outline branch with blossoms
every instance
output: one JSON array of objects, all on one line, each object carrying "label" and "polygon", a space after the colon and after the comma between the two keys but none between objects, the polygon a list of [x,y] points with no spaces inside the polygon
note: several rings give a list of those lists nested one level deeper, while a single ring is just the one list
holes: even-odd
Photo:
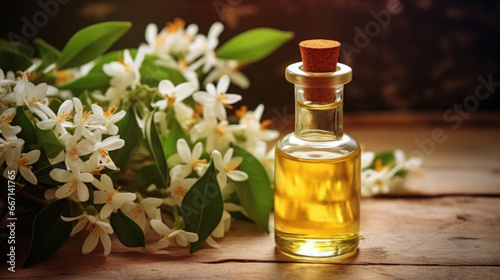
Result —
[{"label": "branch with blossoms", "polygon": [[176,19],[160,29],[154,24],[147,25],[144,42],[137,48],[106,52],[131,27],[129,22],[104,22],[87,27],[74,34],[61,51],[39,38],[33,40],[34,47],[0,40],[0,133],[0,161],[5,184],[15,184],[15,191],[24,194],[44,193],[41,203],[46,205],[35,218],[32,245],[24,267],[42,261],[56,251],[73,235],[89,232],[81,248],[83,255],[93,252],[100,241],[107,256],[111,251],[111,235],[116,236],[123,245],[129,247],[145,246],[145,236],[150,229],[159,235],[158,247],[189,246],[192,253],[205,244],[217,248],[216,239],[223,237],[230,227],[232,218],[252,221],[267,233],[272,199],[273,149],[268,143],[278,137],[278,132],[267,129],[269,121],[261,120],[264,106],[260,105],[252,111],[245,106],[232,112],[233,106],[243,98],[239,94],[227,92],[231,83],[246,89],[250,83],[240,69],[267,56],[291,38],[291,33],[268,28],[257,28],[238,35],[220,46],[218,38],[223,30],[222,23],[213,23],[207,35],[199,34],[197,25],[186,26],[184,21]]}]

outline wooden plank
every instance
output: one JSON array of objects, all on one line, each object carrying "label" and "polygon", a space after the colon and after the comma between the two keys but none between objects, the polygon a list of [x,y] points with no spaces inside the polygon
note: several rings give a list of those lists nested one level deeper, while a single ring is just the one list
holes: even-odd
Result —
[{"label": "wooden plank", "polygon": [[467,194],[470,195],[500,195],[500,169],[492,169],[472,167],[465,167],[461,166],[455,167],[434,166],[424,165],[422,168],[422,175],[409,177],[405,185],[405,190],[397,191],[396,195],[420,195],[427,196]]},{"label": "wooden plank", "polygon": [[[402,126],[377,126],[367,127],[359,126],[345,127],[346,132],[353,136],[364,146],[366,150],[376,151],[399,148],[409,155],[413,153],[424,155],[424,166],[475,167],[484,168],[498,171],[500,167],[500,129],[494,129],[486,127],[480,127],[476,128],[464,127],[454,130],[448,127],[430,126],[425,126],[414,124],[409,124]],[[443,137],[433,137],[442,140],[436,141],[433,140],[432,136],[435,129],[442,129]]]},{"label": "wooden plank", "polygon": [[74,266],[53,266],[49,269],[40,269],[36,271],[36,277],[25,277],[21,271],[9,275],[10,279],[38,279],[42,278],[54,280],[63,279],[158,279],[239,279],[243,280],[248,279],[254,280],[263,279],[289,279],[293,280],[308,279],[331,279],[335,277],[346,277],[358,279],[484,279],[497,279],[500,272],[500,267],[482,266],[470,267],[448,266],[419,266],[397,265],[357,265],[323,264],[279,263],[255,263],[233,262],[204,264],[176,261],[168,261],[155,260],[147,263],[132,261],[128,261],[126,265],[120,264],[111,264],[106,261],[97,266],[84,270],[76,266],[86,265],[81,263]]},{"label": "wooden plank", "polygon": [[[18,270],[14,276],[19,277],[31,277],[45,273],[66,275],[81,273],[85,275],[92,273],[97,275],[118,274],[125,276],[133,272],[136,265],[140,265],[154,277],[163,266],[166,271],[183,271],[189,263],[213,264],[216,272],[219,266],[214,264],[234,262],[277,263],[328,263],[367,266],[373,265],[378,266],[402,265],[419,266],[500,266],[500,235],[496,234],[500,231],[500,197],[465,197],[442,197],[419,199],[363,199],[362,204],[361,239],[359,252],[351,258],[323,260],[306,260],[289,257],[279,253],[274,244],[273,235],[260,232],[255,225],[244,222],[234,222],[231,231],[219,242],[220,248],[215,250],[206,246],[191,256],[187,248],[173,247],[163,250],[157,250],[154,243],[159,239],[154,233],[147,235],[147,248],[124,248],[114,236],[112,253],[107,257],[102,255],[103,250],[101,245],[90,255],[80,255],[81,247],[86,236],[82,233],[72,238],[48,260],[27,269]],[[195,270],[191,272],[201,276],[206,272],[201,270]],[[221,274],[227,273],[221,268]]]}]

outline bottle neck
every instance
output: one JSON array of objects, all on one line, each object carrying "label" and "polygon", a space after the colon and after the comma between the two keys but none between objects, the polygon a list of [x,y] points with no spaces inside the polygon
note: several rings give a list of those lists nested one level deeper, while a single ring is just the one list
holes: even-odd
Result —
[{"label": "bottle neck", "polygon": [[325,90],[331,90],[335,97],[331,102],[323,103],[313,102],[304,98],[304,91],[308,91],[295,84],[295,136],[303,140],[310,141],[329,141],[338,140],[343,137],[343,85],[339,85]]}]

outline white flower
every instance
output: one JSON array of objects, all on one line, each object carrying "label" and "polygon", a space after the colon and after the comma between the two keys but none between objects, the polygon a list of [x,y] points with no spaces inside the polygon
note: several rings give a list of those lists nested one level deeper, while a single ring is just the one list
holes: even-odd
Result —
[{"label": "white flower", "polygon": [[54,169],[49,173],[50,177],[56,181],[60,182],[65,184],[59,187],[55,193],[55,196],[60,199],[65,198],[71,195],[76,192],[78,197],[78,201],[84,202],[89,199],[89,193],[88,188],[84,183],[89,183],[93,181],[94,177],[91,173],[81,172],[79,166],[76,166],[71,169],[71,172],[63,169]]},{"label": "white flower", "polygon": [[274,182],[274,173],[275,153],[275,146],[271,146],[273,147],[268,151],[267,148],[267,144],[264,142],[260,142],[260,143],[252,152],[255,157],[260,161],[264,168],[265,168],[270,180]]},{"label": "white flower", "polygon": [[82,133],[84,137],[88,139],[92,137],[92,132],[88,129],[89,127],[94,128],[101,126],[104,120],[103,116],[96,115],[91,112],[85,112],[85,109],[80,99],[78,98],[73,98],[73,102],[75,111],[74,118],[73,116],[75,126],[81,126]]},{"label": "white flower", "polygon": [[184,30],[185,22],[180,19],[176,19],[172,22],[167,23],[167,27],[163,29],[158,33],[158,27],[153,23],[151,23],[146,27],[145,38],[148,44],[146,48],[148,53],[153,53],[158,55],[161,57],[165,55],[181,55],[188,50],[187,49],[190,43],[198,31],[198,26],[194,24],[191,24]]},{"label": "white flower", "polygon": [[177,171],[174,167],[170,172],[172,179],[170,186],[166,189],[169,191],[169,196],[164,199],[164,202],[168,205],[173,206],[175,205],[180,206],[184,197],[191,187],[196,183],[197,179],[193,178],[177,178],[172,176]]},{"label": "white flower", "polygon": [[220,121],[226,120],[227,117],[225,108],[233,109],[230,104],[234,104],[242,99],[241,95],[226,93],[229,86],[230,81],[228,76],[224,75],[219,81],[216,88],[213,84],[210,83],[206,85],[206,92],[201,91],[194,94],[193,97],[195,101],[205,106],[203,112],[205,117],[214,114]]},{"label": "white flower", "polygon": [[163,95],[164,99],[158,101],[151,105],[154,107],[158,107],[161,110],[165,110],[169,105],[171,106],[176,104],[180,102],[191,95],[195,89],[195,85],[189,82],[182,83],[176,86],[174,86],[172,82],[168,80],[162,80],[159,84],[159,92]]},{"label": "white flower", "polygon": [[368,152],[362,152],[361,155],[361,169],[363,169],[369,166],[373,161],[375,157],[375,153],[370,151],[366,151]]},{"label": "white flower", "polygon": [[216,248],[220,247],[218,245],[213,238],[220,238],[224,237],[225,233],[230,230],[231,220],[231,216],[228,211],[224,210],[223,213],[221,220],[217,226],[211,234],[206,240],[207,243],[212,247]]},{"label": "white flower", "polygon": [[100,215],[101,218],[105,218],[109,217],[112,212],[122,207],[124,203],[129,202],[133,202],[136,198],[136,194],[132,193],[123,193],[118,191],[120,190],[115,190],[113,183],[111,179],[108,175],[101,175],[101,181],[95,180],[93,182],[94,186],[100,190],[94,192],[94,204],[104,204],[101,210]]},{"label": "white flower", "polygon": [[68,169],[73,166],[80,164],[83,164],[83,162],[80,158],[80,156],[84,156],[89,154],[93,151],[94,145],[90,140],[86,139],[79,141],[81,137],[82,133],[82,126],[78,126],[75,131],[74,135],[67,138],[65,145],[65,151],[66,153],[65,158],[65,162]]},{"label": "white flower", "polygon": [[16,114],[16,109],[14,108],[10,108],[6,110],[0,115],[0,133],[7,139],[13,139],[17,138],[16,135],[17,134],[22,131],[20,126],[11,126],[10,124]]},{"label": "white flower", "polygon": [[241,125],[229,125],[228,121],[222,121],[218,123],[216,117],[207,117],[194,126],[194,127],[191,131],[191,138],[194,143],[197,139],[207,138],[206,147],[206,151],[210,152],[214,150],[224,151],[228,149],[230,144],[236,142],[233,132],[241,129]]},{"label": "white flower", "polygon": [[115,114],[117,107],[113,105],[105,112],[104,111],[100,106],[96,104],[92,104],[92,112],[101,119],[103,119],[103,121],[101,125],[105,128],[106,133],[110,134],[111,135],[115,135],[117,134],[119,129],[118,128],[116,124],[119,121],[126,115],[126,111],[122,110]]},{"label": "white flower", "polygon": [[99,154],[95,153],[96,154],[92,154],[88,160],[83,163],[83,169],[81,169],[85,172],[90,173],[94,175],[102,175],[101,172],[101,171],[106,167],[100,164],[99,163]]},{"label": "white flower", "polygon": [[112,86],[108,88],[105,93],[105,99],[109,101],[110,104],[113,104],[117,106],[120,106],[121,102],[127,95],[128,91],[124,88],[125,89],[117,88],[116,88]]},{"label": "white flower", "polygon": [[8,178],[7,176],[11,170],[14,170],[16,174],[18,170],[25,179],[32,184],[35,185],[38,183],[37,178],[34,174],[31,169],[32,169],[31,165],[36,162],[37,162],[40,156],[40,150],[33,150],[27,153],[20,154],[20,149],[13,149],[17,152],[17,156],[13,158],[8,157],[6,161],[7,167],[4,172],[4,177]]},{"label": "white flower", "polygon": [[[198,235],[195,233],[185,231],[180,229],[176,230],[172,230],[161,221],[157,218],[150,221],[151,227],[162,237],[158,242],[159,249],[168,247],[173,244],[174,240],[179,246],[187,246],[189,242],[196,242],[198,239]],[[161,219],[161,215],[159,218]]]},{"label": "white flower", "polygon": [[9,71],[6,76],[4,72],[0,67],[0,91],[5,90],[5,87],[8,86],[15,84],[15,78],[13,72]]},{"label": "white flower", "polygon": [[47,106],[41,103],[37,103],[41,111],[38,110],[34,112],[43,120],[39,122],[38,121],[37,125],[40,129],[45,130],[52,129],[55,125],[56,130],[59,134],[63,134],[67,133],[65,127],[71,127],[75,125],[67,120],[73,117],[71,114],[73,110],[73,100],[66,100],[59,107],[57,115]]},{"label": "white flower", "polygon": [[0,137],[0,165],[4,163],[7,158],[9,162],[10,162],[14,160],[18,157],[21,152],[22,148],[24,144],[25,143],[23,139],[16,138],[8,139],[4,139]]},{"label": "white flower", "polygon": [[212,24],[206,38],[204,35],[197,35],[189,48],[188,56],[187,54],[185,59],[189,62],[198,59],[188,67],[194,71],[203,65],[202,71],[206,73],[213,67],[216,61],[215,49],[218,45],[219,41],[218,38],[222,31],[223,31],[224,27],[220,22],[216,22]]},{"label": "white flower", "polygon": [[244,181],[248,179],[248,175],[244,172],[240,170],[237,170],[243,159],[240,157],[233,157],[233,150],[234,149],[230,148],[223,157],[220,152],[216,150],[212,152],[212,156],[214,163],[215,167],[219,172],[217,175],[217,180],[221,189],[223,190],[227,183],[227,176],[234,181]]},{"label": "white flower", "polygon": [[111,241],[109,235],[113,233],[113,229],[110,224],[108,219],[99,219],[85,213],[76,217],[67,217],[61,216],[62,221],[70,222],[76,220],[80,220],[77,224],[73,229],[70,236],[73,236],[84,228],[89,231],[89,234],[85,240],[82,249],[82,254],[88,254],[93,251],[96,247],[100,238],[104,248],[104,255],[108,256],[111,251]]},{"label": "white flower", "polygon": [[[117,62],[115,61],[104,65],[103,68],[104,73],[112,77],[110,84],[113,87],[119,90],[124,90],[128,88],[134,89],[140,82],[140,74],[139,70],[141,66],[145,56],[145,49],[140,47],[137,52],[135,59],[132,59],[129,50],[126,49],[123,53],[123,59]],[[117,106],[120,104],[112,104]]]},{"label": "white flower", "polygon": [[147,197],[138,203],[130,202],[125,202],[122,208],[125,214],[129,217],[140,226],[143,231],[145,231],[147,224],[147,216],[151,219],[155,219],[156,212],[163,202],[161,198]]},{"label": "white flower", "polygon": [[218,59],[216,57],[216,61],[214,65],[214,69],[207,75],[203,82],[204,85],[211,83],[219,79],[225,75],[229,76],[231,82],[243,89],[247,89],[249,87],[250,83],[249,79],[241,72],[238,70],[240,66],[239,61]]},{"label": "white flower", "polygon": [[246,140],[245,147],[251,150],[257,146],[259,141],[270,141],[274,140],[279,137],[279,132],[275,130],[267,129],[267,127],[271,124],[271,120],[266,120],[261,122],[262,115],[264,111],[264,105],[260,103],[254,111],[248,111],[245,105],[239,110],[235,113],[240,117],[240,123],[244,128],[244,132]]},{"label": "white flower", "polygon": [[30,83],[27,76],[26,72],[24,72],[21,79],[17,80],[15,83],[14,89],[3,97],[3,101],[4,101],[11,104],[15,104],[15,106],[22,106],[24,103],[24,97],[26,94],[26,92],[35,87],[34,84]]},{"label": "white flower", "polygon": [[25,90],[23,98],[24,103],[29,109],[33,111],[33,108],[38,109],[38,104],[44,104],[46,103],[45,98],[47,93],[48,87],[46,83],[41,83],[34,87],[32,85],[34,84],[31,84],[25,88]]},{"label": "white flower", "polygon": [[[418,157],[407,159],[403,151],[399,150],[394,150],[394,162],[390,162],[383,166],[380,158],[373,161],[375,158],[375,154],[371,152],[363,152],[361,158],[362,173],[361,176],[361,190],[363,196],[371,196],[383,193],[388,193],[399,187],[401,187],[403,182],[403,177],[397,173],[402,171],[402,172],[407,173],[414,172],[417,168],[422,163],[422,159]],[[374,166],[374,169],[367,169],[373,162]]]},{"label": "white flower", "polygon": [[109,137],[102,140],[101,139],[102,136],[100,131],[96,131],[92,140],[94,143],[93,152],[99,154],[99,162],[104,165],[104,166],[113,170],[116,170],[117,168],[115,164],[109,155],[109,151],[117,150],[123,147],[125,143],[125,141],[119,138],[119,135]]},{"label": "white flower", "polygon": [[202,143],[198,142],[194,147],[192,151],[190,149],[186,141],[182,138],[177,141],[177,150],[179,159],[179,163],[184,163],[175,167],[181,170],[184,177],[188,176],[194,169],[200,177],[208,165],[206,159],[200,159],[201,155],[202,155],[203,149]]}]

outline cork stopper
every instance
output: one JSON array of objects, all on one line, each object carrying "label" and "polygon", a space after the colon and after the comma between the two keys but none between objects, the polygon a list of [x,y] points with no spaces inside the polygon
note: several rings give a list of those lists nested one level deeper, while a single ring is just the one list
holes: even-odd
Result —
[{"label": "cork stopper", "polygon": [[[316,39],[312,40],[306,40],[299,43],[300,51],[303,64],[303,70],[307,72],[335,72],[336,70],[341,45],[338,41],[321,39]],[[335,90],[330,88],[304,88],[304,99],[314,102],[319,102],[323,103],[332,102],[335,98]]]}]

